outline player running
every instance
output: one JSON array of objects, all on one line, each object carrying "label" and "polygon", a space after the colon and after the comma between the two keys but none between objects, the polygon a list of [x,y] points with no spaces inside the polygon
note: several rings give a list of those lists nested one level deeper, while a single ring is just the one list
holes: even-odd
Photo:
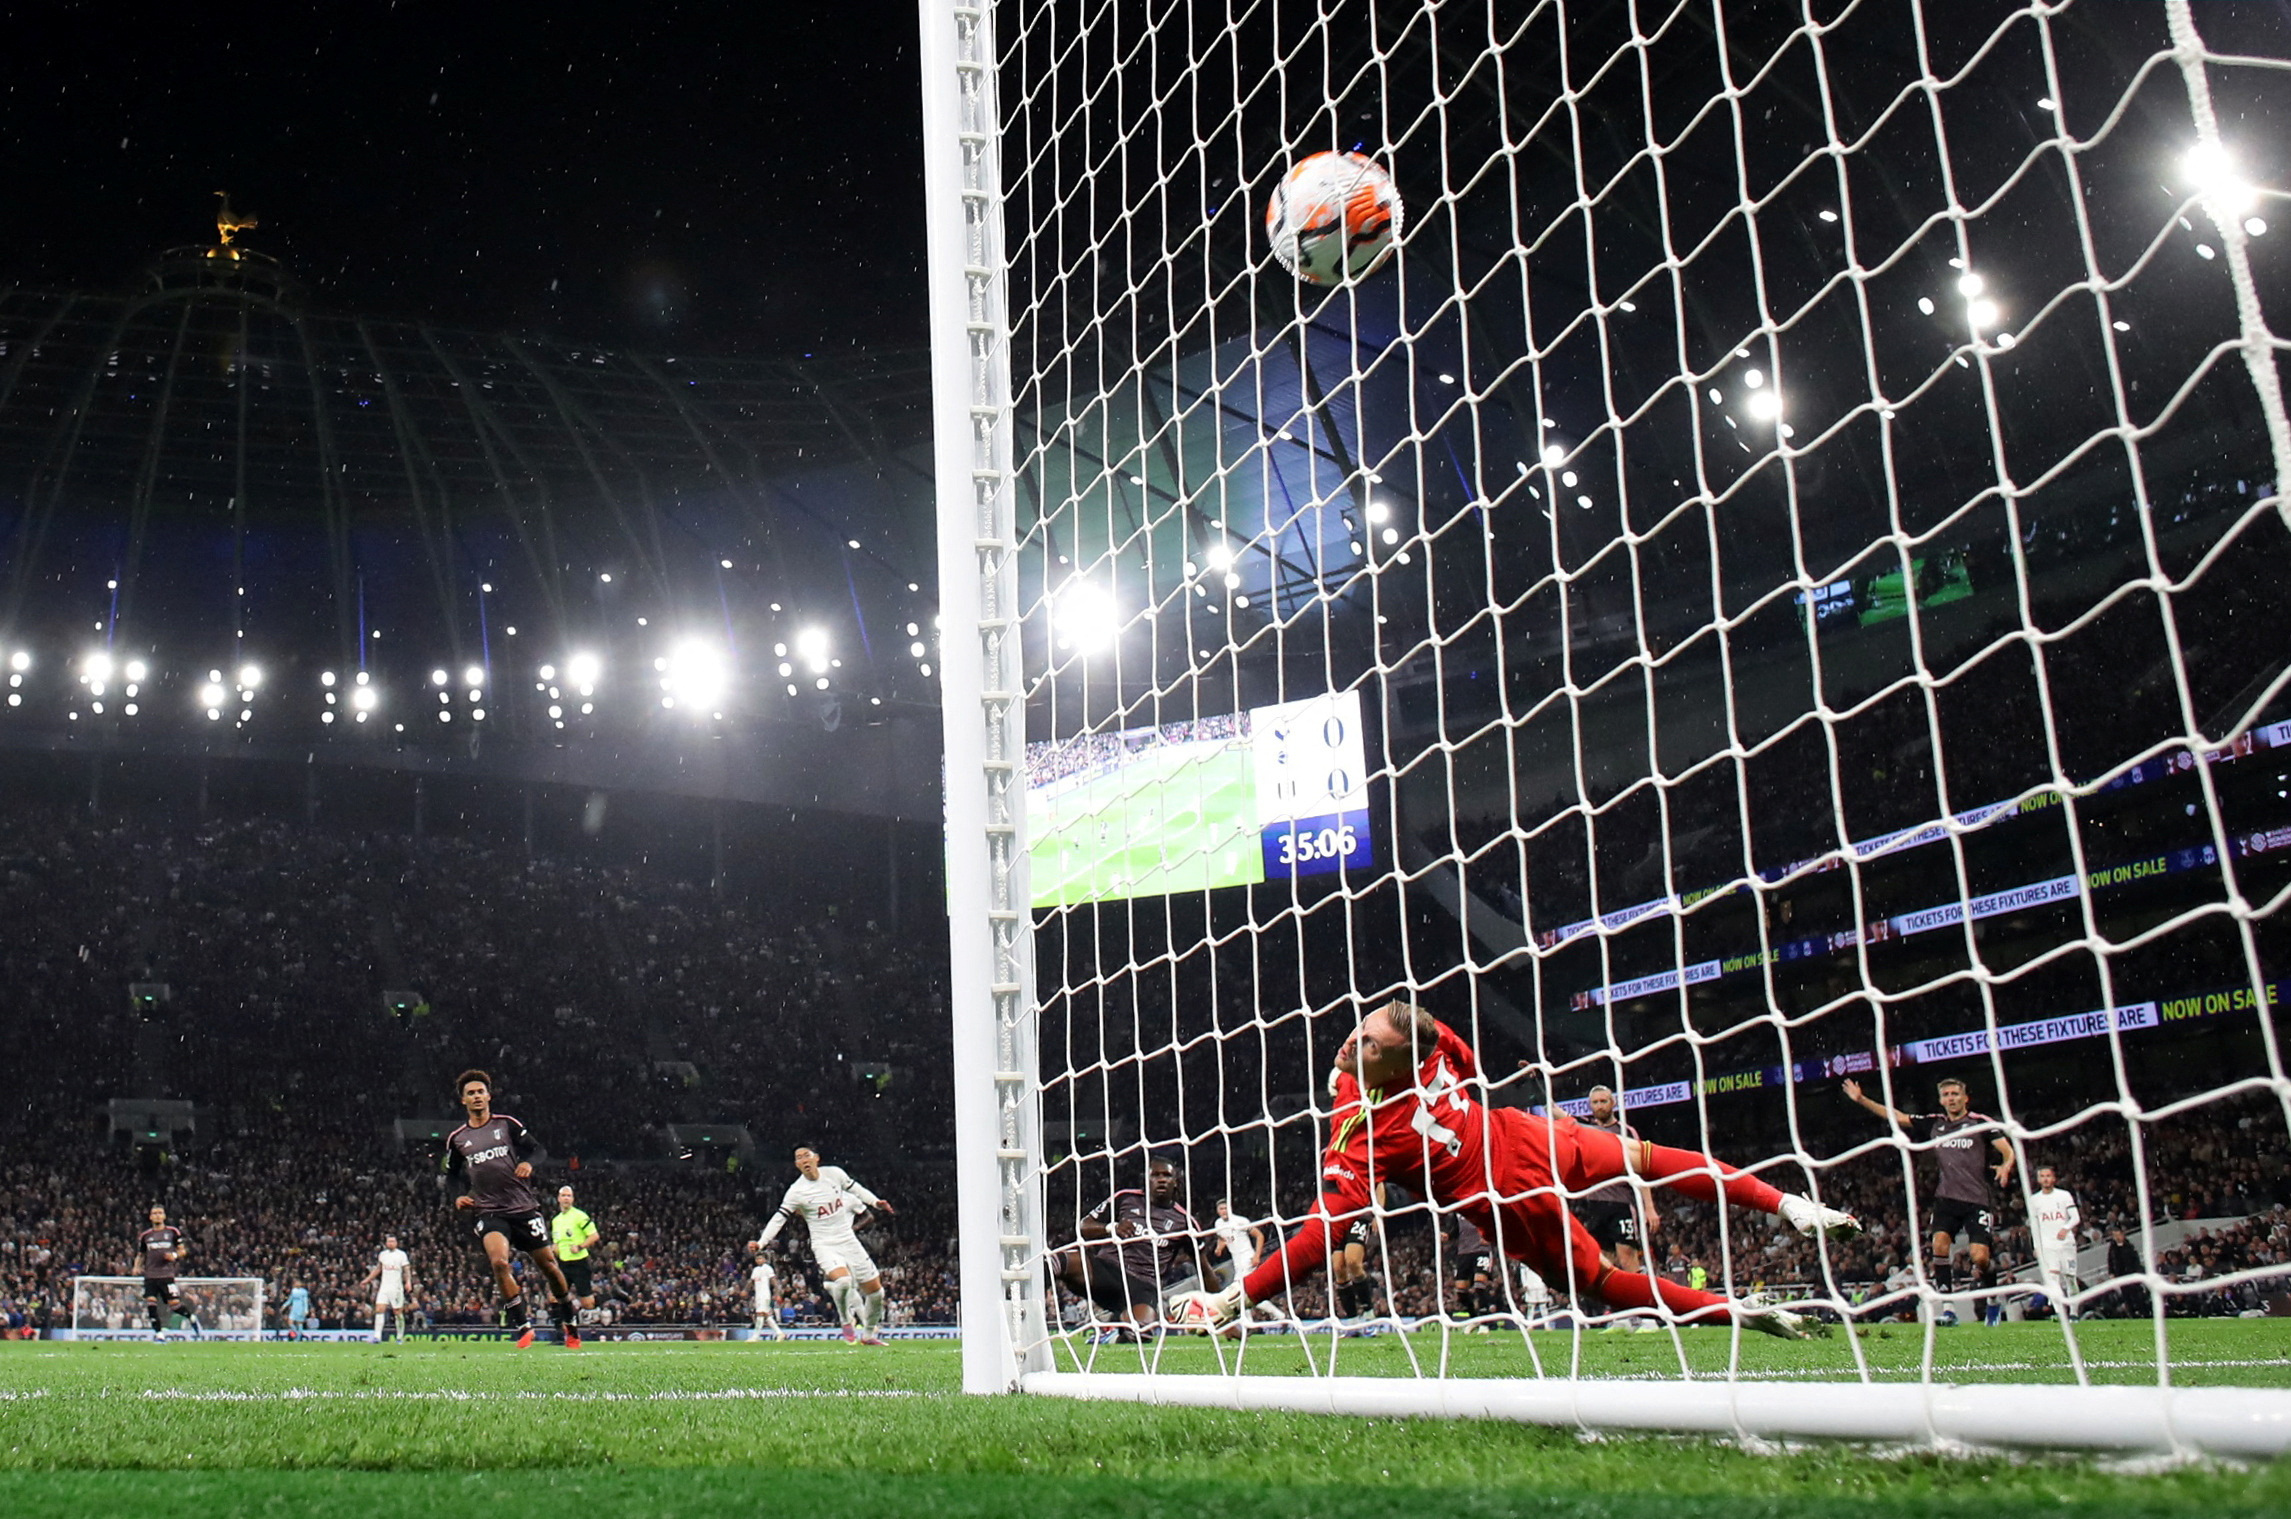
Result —
[{"label": "player running", "polygon": [[522,1326],[515,1342],[520,1349],[535,1344],[537,1321],[511,1267],[511,1249],[524,1251],[540,1269],[551,1293],[550,1312],[570,1350],[581,1346],[572,1317],[569,1286],[550,1243],[549,1227],[540,1213],[538,1196],[529,1182],[534,1168],[524,1157],[538,1147],[525,1126],[514,1117],[491,1110],[491,1076],[476,1069],[463,1072],[456,1085],[467,1121],[446,1137],[442,1167],[446,1175],[466,1177],[469,1191],[455,1198],[455,1209],[475,1214],[471,1237],[489,1262],[501,1294],[505,1315]]},{"label": "player running", "polygon": [[1217,1240],[1216,1250],[1228,1258],[1227,1281],[1236,1281],[1246,1276],[1254,1267],[1264,1250],[1264,1231],[1257,1223],[1233,1212],[1230,1201],[1221,1199],[1217,1204],[1217,1214],[1212,1227]]},{"label": "player running", "polygon": [[387,1235],[372,1270],[356,1285],[361,1289],[371,1282],[375,1284],[373,1343],[383,1343],[388,1314],[393,1311],[397,1314],[398,1339],[404,1341],[406,1329],[406,1312],[411,1281],[410,1259],[395,1235]]},{"label": "player running", "polygon": [[2081,1290],[2077,1235],[2082,1213],[2073,1194],[2057,1185],[2057,1172],[2049,1165],[2037,1169],[2038,1190],[2029,1199],[2029,1231],[2044,1286],[2062,1317],[2070,1314],[2070,1299]]},{"label": "player running", "polygon": [[878,1331],[884,1311],[880,1272],[854,1233],[858,1215],[871,1208],[895,1215],[893,1205],[857,1183],[839,1167],[822,1165],[816,1151],[807,1146],[796,1149],[793,1156],[800,1178],[787,1189],[780,1208],[768,1222],[752,1248],[760,1252],[768,1248],[789,1219],[801,1216],[807,1220],[813,1255],[842,1322],[845,1341],[881,1347],[885,1342]]},{"label": "player running", "polygon": [[2000,1135],[1992,1135],[1990,1143],[2000,1160],[1992,1166],[1984,1163],[1980,1134],[2000,1128],[1996,1120],[1970,1110],[1968,1089],[1963,1081],[1951,1076],[1936,1084],[1941,1113],[1916,1115],[1901,1112],[1864,1095],[1862,1085],[1849,1078],[1841,1084],[1847,1098],[1933,1148],[1939,1169],[1931,1214],[1932,1281],[1940,1293],[1947,1294],[1954,1286],[1953,1252],[1958,1237],[1966,1240],[1977,1291],[1986,1284],[1991,1258],[1993,1216],[1990,1199],[1991,1174],[1999,1187],[2008,1185],[2017,1159],[2011,1145]]},{"label": "player running", "polygon": [[143,1296],[155,1343],[165,1338],[169,1313],[179,1310],[177,1287],[180,1263],[189,1251],[181,1231],[167,1223],[165,1207],[153,1205],[148,1212],[148,1227],[137,1236],[137,1248],[142,1256]]},{"label": "player running", "polygon": [[1388,1179],[1466,1217],[1511,1256],[1617,1310],[1663,1307],[1685,1322],[1730,1319],[1741,1327],[1785,1338],[1805,1338],[1810,1330],[1801,1316],[1776,1306],[1700,1292],[1612,1265],[1561,1198],[1628,1175],[1669,1186],[1695,1201],[1727,1201],[1780,1216],[1802,1235],[1842,1238],[1861,1232],[1852,1216],[1797,1197],[1700,1153],[1621,1139],[1560,1114],[1487,1106],[1476,1054],[1425,1009],[1395,1001],[1369,1012],[1336,1054],[1340,1089],[1314,1217],[1243,1282],[1216,1294],[1189,1294],[1176,1305],[1187,1323],[1219,1328],[1248,1304],[1289,1289],[1327,1258],[1333,1234],[1370,1206],[1372,1186]]},{"label": "player running", "polygon": [[575,1310],[595,1307],[591,1252],[600,1242],[601,1237],[590,1216],[575,1205],[574,1188],[564,1184],[557,1192],[557,1211],[551,1221],[552,1244],[567,1283],[571,1305]]},{"label": "player running", "polygon": [[778,1312],[775,1268],[760,1254],[750,1274],[753,1292],[754,1340],[760,1341],[767,1329],[778,1342],[786,1340],[786,1332]]}]

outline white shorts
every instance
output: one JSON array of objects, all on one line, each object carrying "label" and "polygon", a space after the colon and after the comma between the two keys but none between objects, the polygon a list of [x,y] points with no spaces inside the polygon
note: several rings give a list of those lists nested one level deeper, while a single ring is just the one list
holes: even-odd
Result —
[{"label": "white shorts", "polygon": [[2073,1278],[2079,1275],[2078,1257],[2072,1255],[2052,1256],[2040,1256],[2040,1267],[2043,1273],[2058,1278]]},{"label": "white shorts", "polygon": [[876,1278],[880,1273],[865,1248],[855,1239],[848,1242],[812,1242],[812,1253],[823,1277],[839,1268],[848,1269],[854,1279],[863,1282]]},{"label": "white shorts", "polygon": [[374,1303],[377,1310],[384,1309],[403,1309],[407,1306],[403,1286],[379,1288]]}]

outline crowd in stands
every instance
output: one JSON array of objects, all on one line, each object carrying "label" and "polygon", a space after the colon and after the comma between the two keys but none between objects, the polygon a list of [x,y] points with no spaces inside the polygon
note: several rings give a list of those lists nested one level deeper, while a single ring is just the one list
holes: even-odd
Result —
[{"label": "crowd in stands", "polygon": [[[778,911],[645,867],[577,856],[530,856],[511,843],[330,828],[272,817],[99,816],[0,808],[0,976],[13,992],[0,1138],[0,1314],[67,1319],[73,1274],[126,1274],[144,1210],[159,1201],[190,1234],[197,1274],[263,1277],[275,1307],[297,1283],[313,1293],[322,1323],[365,1322],[358,1284],[390,1231],[413,1253],[421,1314],[440,1324],[479,1322],[493,1313],[493,1291],[459,1231],[427,1145],[398,1143],[393,1119],[451,1117],[451,1076],[466,1064],[496,1069],[500,1107],[525,1119],[547,1148],[545,1182],[572,1181],[603,1228],[600,1280],[608,1313],[631,1322],[745,1322],[749,1311],[745,1248],[787,1181],[783,1157],[799,1141],[843,1161],[903,1209],[871,1235],[891,1281],[895,1322],[954,1318],[944,970],[937,933],[904,935],[857,912]],[[2281,1115],[2249,1097],[2150,1129],[2142,1155],[2150,1219],[2253,1218],[2176,1244],[2152,1268],[2187,1284],[2285,1262],[2286,1151]],[[1676,1275],[1700,1268],[1741,1288],[1822,1283],[1821,1264],[1805,1243],[1739,1217],[1723,1251],[1710,1210],[1666,1202],[1656,1263]],[[1862,1214],[1869,1236],[1831,1251],[1831,1281],[1879,1287],[1920,1256],[1923,1235],[1907,1214],[1899,1156],[1880,1150],[1819,1173],[1825,1199]],[[2088,1228],[2141,1223],[2128,1136],[2099,1124],[2044,1153],[2083,1200]],[[1442,1297],[1429,1227],[1399,1221],[1390,1232],[1388,1286],[1402,1312],[1434,1309]],[[103,1098],[176,1095],[198,1105],[195,1130],[140,1147],[104,1128]],[[1220,1044],[1231,1089],[1291,1090],[1312,1076],[1260,1077],[1256,1036]],[[745,1122],[757,1147],[683,1154],[670,1124]],[[2174,1311],[2241,1311],[2267,1295],[2264,1282],[2173,1295]],[[1247,1028],[1255,1010],[1245,977],[1218,984],[1217,1025]],[[2016,1204],[2007,1202],[1997,1252],[2008,1273],[2028,1260]],[[796,1315],[825,1316],[813,1282],[789,1271]],[[1351,970],[1373,980],[1379,946],[1364,945]],[[167,999],[133,1004],[128,986],[157,983]],[[1235,1198],[1262,1218],[1275,1200]]]},{"label": "crowd in stands", "polygon": [[[0,1158],[0,1313],[69,1312],[69,1276],[122,1271],[144,1208],[163,1201],[192,1234],[199,1272],[269,1279],[278,1303],[296,1275],[335,1321],[389,1229],[415,1254],[425,1313],[444,1323],[489,1313],[492,1294],[439,1198],[430,1150],[400,1149],[395,1119],[455,1120],[453,1076],[473,1064],[496,1072],[499,1107],[524,1119],[607,1230],[613,1312],[637,1320],[748,1317],[748,1264],[740,1250],[786,1185],[786,1155],[800,1142],[845,1159],[901,1151],[939,1158],[949,1137],[943,943],[816,903],[794,913],[634,863],[538,854],[506,842],[317,826],[272,815],[187,817],[155,809],[103,817],[29,805],[0,808],[0,983],[11,987]],[[136,1151],[103,1127],[105,1098],[174,1097],[196,1104],[197,1127]],[[908,1228],[929,1228],[943,1165],[877,1184],[910,1207]],[[749,1142],[687,1155],[671,1125],[745,1125]],[[945,1308],[942,1274],[927,1263],[920,1312]],[[166,990],[130,1001],[134,985]]]},{"label": "crowd in stands", "polygon": [[[0,944],[0,971],[23,1009],[7,1089],[18,1101],[178,1093],[238,1116],[309,1101],[376,1123],[449,1111],[452,1076],[468,1064],[500,1069],[504,1103],[564,1151],[660,1157],[668,1122],[773,1122],[759,1142],[863,1148],[889,1128],[907,1139],[946,1133],[951,1109],[943,1066],[944,951],[937,935],[903,936],[876,922],[713,897],[707,885],[620,863],[540,855],[481,839],[330,830],[272,818],[84,817],[16,807],[0,811],[0,905],[12,927]],[[166,1002],[131,1008],[129,986],[165,985]],[[859,1066],[896,1068],[896,1080],[860,1081]],[[392,1012],[383,994],[403,990],[415,1000]]]},{"label": "crowd in stands", "polygon": [[[292,1110],[247,1131],[161,1150],[111,1143],[86,1120],[67,1126],[49,1115],[13,1126],[0,1172],[0,1315],[56,1326],[70,1323],[73,1276],[139,1276],[135,1241],[150,1205],[161,1205],[187,1238],[186,1276],[260,1278],[274,1326],[294,1286],[305,1288],[320,1327],[370,1327],[372,1287],[362,1287],[386,1236],[395,1235],[412,1260],[414,1320],[430,1326],[494,1323],[497,1291],[429,1142],[398,1143],[387,1132]],[[777,1204],[791,1168],[745,1171],[670,1162],[578,1164],[545,1156],[535,1176],[547,1202],[567,1183],[599,1227],[594,1270],[601,1318],[610,1323],[746,1324],[751,1316],[750,1242]],[[951,1322],[952,1304],[944,1262],[947,1207],[934,1173],[874,1177],[902,1208],[896,1217],[870,1217],[866,1237],[892,1285],[904,1322]],[[833,1321],[800,1229],[783,1236],[776,1259],[791,1323]]]}]

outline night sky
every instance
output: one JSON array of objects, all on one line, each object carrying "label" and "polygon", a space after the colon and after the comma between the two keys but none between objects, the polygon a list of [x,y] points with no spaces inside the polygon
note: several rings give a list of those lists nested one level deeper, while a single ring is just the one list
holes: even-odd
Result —
[{"label": "night sky", "polygon": [[481,6],[398,0],[394,4],[234,7],[90,5],[15,13],[0,67],[0,170],[14,211],[0,256],[0,282],[109,292],[127,287],[160,249],[213,240],[214,190],[263,223],[242,241],[283,260],[317,309],[414,318],[485,330],[513,329],[664,351],[779,356],[862,347],[920,347],[925,337],[915,15],[912,3]]}]

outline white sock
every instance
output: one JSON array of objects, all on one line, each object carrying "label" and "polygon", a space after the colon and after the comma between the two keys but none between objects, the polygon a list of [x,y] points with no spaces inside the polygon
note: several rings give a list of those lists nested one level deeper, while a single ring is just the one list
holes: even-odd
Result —
[{"label": "white sock", "polygon": [[884,1306],[884,1295],[880,1290],[869,1292],[861,1289],[859,1293],[860,1305],[859,1315],[863,1332],[872,1337],[879,1326]]},{"label": "white sock", "polygon": [[855,1289],[848,1277],[830,1279],[828,1285],[831,1297],[836,1305],[840,1321],[847,1326],[854,1325],[857,1317],[857,1305],[852,1300]]}]

